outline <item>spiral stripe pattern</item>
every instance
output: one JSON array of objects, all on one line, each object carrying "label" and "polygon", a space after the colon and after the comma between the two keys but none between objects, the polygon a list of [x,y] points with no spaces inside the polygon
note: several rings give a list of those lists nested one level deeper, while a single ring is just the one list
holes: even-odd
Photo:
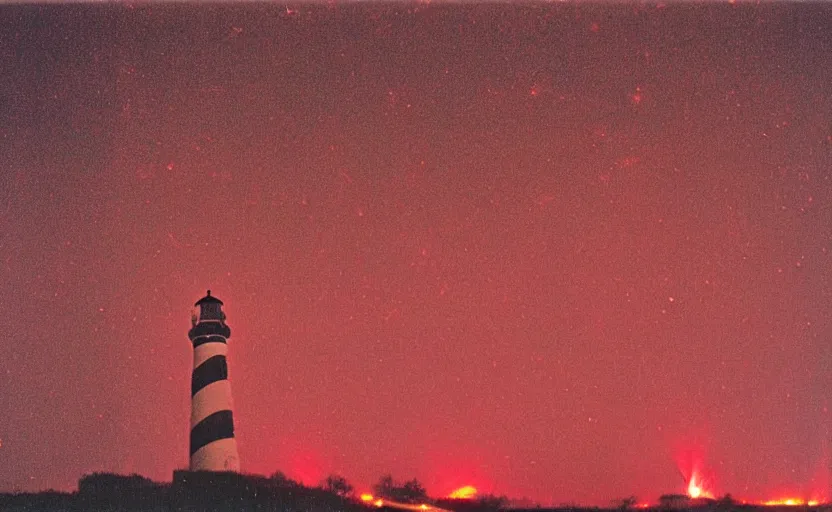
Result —
[{"label": "spiral stripe pattern", "polygon": [[191,395],[192,399],[190,429],[190,471],[239,471],[239,458],[234,437],[233,406],[226,359],[227,351],[227,339],[230,335],[230,330],[224,323],[219,329],[215,322],[202,322],[194,325],[189,335],[194,347],[194,360],[191,384]]}]

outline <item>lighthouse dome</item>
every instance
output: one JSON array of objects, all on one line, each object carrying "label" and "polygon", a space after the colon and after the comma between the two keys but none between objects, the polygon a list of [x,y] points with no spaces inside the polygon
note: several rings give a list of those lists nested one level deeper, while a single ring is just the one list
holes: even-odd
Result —
[{"label": "lighthouse dome", "polygon": [[217,298],[211,295],[211,291],[207,290],[207,295],[195,303],[195,307],[200,308],[196,315],[199,322],[213,321],[222,323],[225,319],[225,315],[222,310],[223,302]]}]

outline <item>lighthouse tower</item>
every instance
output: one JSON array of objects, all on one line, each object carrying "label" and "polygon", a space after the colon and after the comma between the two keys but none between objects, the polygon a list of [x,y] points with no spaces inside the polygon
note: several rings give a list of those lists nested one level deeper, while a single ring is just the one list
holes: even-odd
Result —
[{"label": "lighthouse tower", "polygon": [[225,322],[225,315],[222,309],[223,302],[212,296],[209,289],[207,295],[195,303],[195,309],[192,319],[192,327],[188,334],[194,349],[194,359],[191,390],[192,402],[190,428],[190,471],[239,471],[239,458],[235,439],[232,412],[233,407],[226,360],[227,341],[230,336],[230,329]]}]

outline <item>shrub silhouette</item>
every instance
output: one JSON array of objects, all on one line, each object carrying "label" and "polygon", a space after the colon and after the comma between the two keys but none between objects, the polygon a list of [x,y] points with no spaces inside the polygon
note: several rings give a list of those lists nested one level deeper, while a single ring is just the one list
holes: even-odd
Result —
[{"label": "shrub silhouette", "polygon": [[323,489],[333,494],[343,497],[351,496],[354,487],[343,477],[339,475],[333,474],[326,478],[322,485]]},{"label": "shrub silhouette", "polygon": [[426,490],[417,479],[413,479],[402,484],[398,484],[390,474],[381,477],[379,481],[373,488],[376,496],[394,501],[406,503],[423,503],[429,501]]}]

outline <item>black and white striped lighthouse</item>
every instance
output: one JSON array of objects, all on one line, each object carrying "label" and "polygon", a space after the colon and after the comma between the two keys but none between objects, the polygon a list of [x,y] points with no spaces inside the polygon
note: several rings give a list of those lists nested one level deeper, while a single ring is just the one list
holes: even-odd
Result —
[{"label": "black and white striped lighthouse", "polygon": [[223,302],[212,296],[209,289],[207,295],[195,303],[195,310],[192,319],[192,327],[188,333],[194,349],[194,359],[191,390],[192,402],[190,429],[190,471],[239,471],[239,458],[234,434],[233,415],[233,405],[226,360],[227,341],[230,336],[230,329],[225,322],[225,315],[222,309]]}]

